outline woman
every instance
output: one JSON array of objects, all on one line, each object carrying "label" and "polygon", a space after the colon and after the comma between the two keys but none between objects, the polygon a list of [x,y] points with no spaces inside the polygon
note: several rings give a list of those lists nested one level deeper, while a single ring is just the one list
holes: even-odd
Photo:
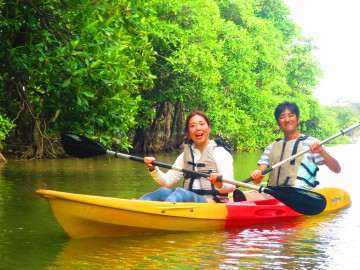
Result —
[{"label": "woman", "polygon": [[[236,186],[215,180],[220,177],[226,179],[233,179],[233,160],[231,154],[223,147],[214,141],[209,139],[209,135],[211,130],[209,118],[201,111],[195,110],[190,113],[186,120],[185,127],[185,135],[190,138],[190,142],[184,146],[184,152],[178,156],[173,167],[180,167],[209,174],[209,178],[196,178],[191,175],[187,175],[181,172],[170,170],[166,173],[161,172],[158,167],[153,166],[152,163],[155,159],[154,157],[145,157],[144,161],[149,170],[150,174],[157,183],[163,187],[153,192],[142,196],[139,200],[165,201],[176,202],[224,202],[228,201],[228,193],[234,190]],[[169,188],[177,183],[184,176],[184,181],[183,188]]]}]

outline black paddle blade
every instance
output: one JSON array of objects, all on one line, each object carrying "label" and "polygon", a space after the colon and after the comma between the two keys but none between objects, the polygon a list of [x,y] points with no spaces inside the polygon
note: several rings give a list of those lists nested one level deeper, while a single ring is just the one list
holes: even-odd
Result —
[{"label": "black paddle blade", "polygon": [[96,142],[81,135],[80,135],[68,133],[62,135],[61,138],[62,147],[66,153],[73,157],[80,158],[84,158],[93,157],[101,155],[106,154],[106,149],[102,146]]},{"label": "black paddle blade", "polygon": [[289,207],[298,212],[305,215],[315,215],[319,214],[325,210],[326,204],[326,198],[321,194],[308,190],[287,186],[281,186],[277,187],[267,187],[263,189],[263,192],[271,195]]}]

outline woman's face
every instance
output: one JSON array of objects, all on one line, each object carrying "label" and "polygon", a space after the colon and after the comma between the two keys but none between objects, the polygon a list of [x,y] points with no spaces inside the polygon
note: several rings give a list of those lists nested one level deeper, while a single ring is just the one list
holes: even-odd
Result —
[{"label": "woman's face", "polygon": [[193,140],[196,145],[203,145],[208,143],[209,139],[209,134],[211,129],[206,121],[202,116],[198,115],[194,115],[194,116],[190,118],[188,129],[189,137]]}]

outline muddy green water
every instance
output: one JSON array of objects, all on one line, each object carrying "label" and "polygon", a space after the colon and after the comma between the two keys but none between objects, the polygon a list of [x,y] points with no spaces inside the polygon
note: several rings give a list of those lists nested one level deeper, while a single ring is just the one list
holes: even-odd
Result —
[{"label": "muddy green water", "polygon": [[[192,233],[180,233],[113,238],[71,240],[65,233],[55,220],[47,202],[34,193],[36,189],[43,188],[78,193],[124,198],[138,197],[145,193],[155,190],[158,186],[149,176],[143,164],[125,159],[117,159],[107,156],[88,159],[36,160],[10,160],[6,165],[0,165],[0,269],[47,269],[51,270],[70,269],[233,269],[357,269],[357,258],[360,240],[360,206],[359,191],[360,184],[357,173],[360,144],[339,146],[328,148],[341,163],[343,169],[340,174],[333,174],[324,167],[320,170],[319,179],[323,186],[333,186],[342,188],[349,192],[353,202],[351,207],[332,214],[297,219],[283,223],[275,223],[225,231],[216,231]],[[238,181],[244,180],[255,167],[261,153],[234,153],[235,177]],[[172,164],[178,153],[156,155],[158,161]]]}]

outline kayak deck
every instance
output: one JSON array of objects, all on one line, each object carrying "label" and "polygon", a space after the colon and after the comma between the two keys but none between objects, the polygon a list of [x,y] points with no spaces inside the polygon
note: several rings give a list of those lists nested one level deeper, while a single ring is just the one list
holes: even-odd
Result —
[{"label": "kayak deck", "polygon": [[[138,234],[146,234],[175,231],[196,231],[217,230],[283,220],[297,217],[301,215],[274,198],[255,201],[231,202],[225,204],[217,203],[180,203],[132,200],[71,193],[50,190],[40,189],[35,192],[48,201],[57,220],[67,234],[72,238],[82,238],[99,237],[120,236]],[[351,205],[350,196],[343,190],[336,188],[325,188],[316,190],[327,198],[327,205],[324,212],[334,211]]]}]

